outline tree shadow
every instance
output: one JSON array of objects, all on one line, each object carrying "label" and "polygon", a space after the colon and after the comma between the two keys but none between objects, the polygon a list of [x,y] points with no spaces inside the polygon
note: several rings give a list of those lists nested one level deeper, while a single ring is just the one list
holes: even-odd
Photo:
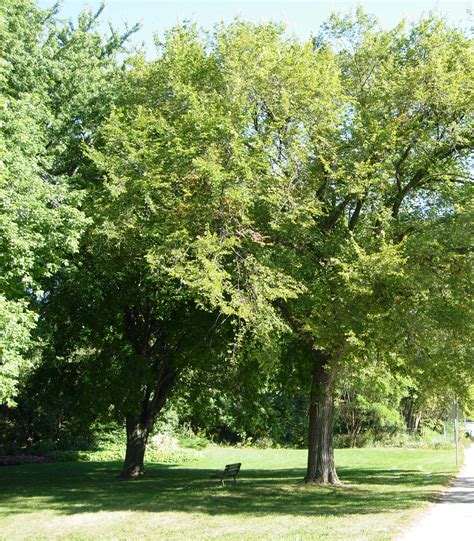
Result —
[{"label": "tree shadow", "polygon": [[455,503],[461,503],[474,504],[474,477],[468,477],[464,476],[455,478],[451,484],[450,482],[450,488],[449,492],[445,493],[440,500],[440,503],[446,504]]},{"label": "tree shadow", "polygon": [[0,504],[10,513],[20,513],[53,508],[63,514],[89,513],[103,511],[171,512],[176,511],[217,515],[260,515],[337,516],[355,514],[367,514],[409,508],[416,502],[436,499],[438,492],[428,487],[446,483],[450,473],[426,474],[417,470],[399,470],[338,468],[343,484],[341,488],[306,485],[301,482],[305,472],[303,468],[267,470],[242,468],[236,484],[229,480],[223,488],[218,480],[211,478],[217,471],[208,469],[188,468],[153,464],[148,467],[148,476],[139,480],[127,482],[118,479],[121,463],[62,463],[24,466],[20,468],[4,469],[0,478]]}]

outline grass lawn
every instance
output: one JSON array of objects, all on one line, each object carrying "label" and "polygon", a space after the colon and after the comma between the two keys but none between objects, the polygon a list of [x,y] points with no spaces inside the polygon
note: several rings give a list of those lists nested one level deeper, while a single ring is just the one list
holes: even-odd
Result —
[{"label": "grass lawn", "polygon": [[[117,479],[120,463],[54,463],[1,467],[0,472],[0,539],[191,539],[315,539],[374,540],[393,539],[427,502],[432,501],[440,488],[455,472],[453,451],[439,451],[390,449],[349,449],[336,451],[336,460],[343,488],[325,488],[300,484],[307,454],[302,450],[260,450],[210,447],[204,450],[199,461],[184,465],[148,465],[148,477],[140,481],[126,482]],[[242,462],[242,470],[235,486],[230,482],[222,489],[210,475],[230,462]]]}]

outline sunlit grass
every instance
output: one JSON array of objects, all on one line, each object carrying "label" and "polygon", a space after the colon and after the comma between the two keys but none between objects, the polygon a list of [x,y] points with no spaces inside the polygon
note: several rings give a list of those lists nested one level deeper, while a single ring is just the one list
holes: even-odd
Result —
[{"label": "sunlit grass", "polygon": [[[299,450],[264,450],[225,448],[209,448],[204,450],[198,462],[184,465],[148,465],[148,478],[131,482],[120,481],[117,476],[120,467],[119,463],[61,463],[4,467],[0,469],[0,539],[7,539],[113,539],[153,538],[158,539],[274,539],[278,538],[305,539],[392,539],[420,508],[435,497],[439,489],[455,471],[453,451],[382,449],[339,450],[336,454],[339,475],[343,483],[342,488],[325,488],[301,484],[307,454]],[[237,485],[230,482],[223,488],[210,476],[230,462],[243,462]]]}]

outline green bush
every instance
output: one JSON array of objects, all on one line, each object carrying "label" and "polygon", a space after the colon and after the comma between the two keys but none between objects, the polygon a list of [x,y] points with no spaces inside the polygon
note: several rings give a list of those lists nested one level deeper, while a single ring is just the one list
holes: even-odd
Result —
[{"label": "green bush", "polygon": [[[55,461],[91,461],[95,462],[116,461],[123,461],[125,457],[126,445],[123,429],[115,429],[100,434],[93,449],[79,449],[59,450],[52,447],[44,454]],[[187,449],[176,437],[167,433],[159,433],[152,436],[149,440],[145,457],[146,462],[171,463],[180,463],[195,460],[198,456],[198,452],[194,450],[204,447],[208,442],[203,438],[193,435],[188,440]]]},{"label": "green bush", "polygon": [[85,460],[87,460],[87,451],[65,450],[60,451],[56,450],[48,453],[47,457],[55,461],[64,462],[75,462]]},{"label": "green bush", "polygon": [[[337,448],[360,447],[394,447],[410,449],[425,449],[444,450],[453,449],[455,445],[452,437],[447,436],[436,431],[425,428],[421,432],[411,433],[406,431],[380,432],[369,430],[362,433],[353,438],[346,434],[340,434],[335,436],[333,445]],[[465,447],[469,446],[469,440],[461,435],[459,442],[461,447]]]},{"label": "green bush", "polygon": [[99,430],[96,432],[95,449],[99,450],[114,449],[120,447],[124,447],[126,444],[126,439],[125,428],[117,426],[111,429],[107,430]]},{"label": "green bush", "polygon": [[179,442],[181,447],[187,449],[194,449],[199,450],[205,448],[210,443],[208,439],[204,437],[196,435],[191,436],[193,437],[185,436],[179,437]]},{"label": "green bush", "polygon": [[260,449],[264,449],[271,448],[275,446],[275,442],[269,437],[260,437],[262,438],[258,438],[253,442],[253,446]]},{"label": "green bush", "polygon": [[170,453],[165,452],[153,447],[148,447],[145,458],[146,462],[165,463],[177,463],[190,462],[198,459],[199,455],[197,451],[190,449],[181,449],[177,451]]},{"label": "green bush", "polygon": [[[51,460],[62,462],[72,462],[83,461],[98,462],[123,461],[125,457],[125,448],[120,449],[114,449],[95,451],[54,451],[48,455]],[[196,451],[181,449],[171,453],[159,450],[153,447],[148,447],[145,458],[146,462],[165,463],[178,463],[189,462],[197,459],[199,455]]]}]

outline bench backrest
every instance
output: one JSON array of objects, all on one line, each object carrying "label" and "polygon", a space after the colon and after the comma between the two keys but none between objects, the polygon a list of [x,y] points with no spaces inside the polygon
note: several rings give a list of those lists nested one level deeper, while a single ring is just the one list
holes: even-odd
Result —
[{"label": "bench backrest", "polygon": [[237,463],[233,464],[229,464],[225,466],[225,472],[230,474],[233,475],[237,474],[239,472],[241,465],[241,463]]}]

